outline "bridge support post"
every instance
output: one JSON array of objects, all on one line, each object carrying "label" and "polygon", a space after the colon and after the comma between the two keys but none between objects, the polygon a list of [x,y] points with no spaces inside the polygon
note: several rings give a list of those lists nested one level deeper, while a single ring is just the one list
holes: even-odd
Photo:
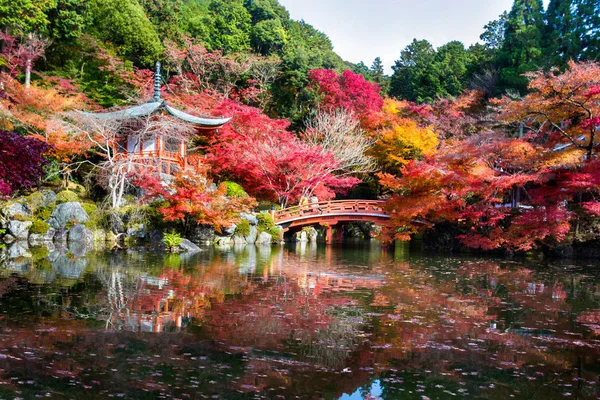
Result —
[{"label": "bridge support post", "polygon": [[343,226],[342,224],[338,224],[336,227],[336,233],[335,238],[336,242],[341,243],[343,239]]},{"label": "bridge support post", "polygon": [[327,245],[332,244],[333,236],[333,228],[331,225],[327,225],[326,227],[325,240]]}]

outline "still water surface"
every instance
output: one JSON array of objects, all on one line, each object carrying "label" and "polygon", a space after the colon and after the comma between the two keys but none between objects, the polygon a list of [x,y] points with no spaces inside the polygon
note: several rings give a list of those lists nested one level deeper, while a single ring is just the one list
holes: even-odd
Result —
[{"label": "still water surface", "polygon": [[83,259],[65,256],[6,262],[0,267],[0,399],[64,398],[83,399],[110,398],[152,399],[156,398],[291,399],[559,399],[600,399],[600,266],[594,263],[513,261],[498,259],[439,257],[415,254],[402,247],[386,250],[374,244],[326,248],[301,244],[288,247],[247,247],[225,250],[209,249],[193,257],[168,256],[137,252],[92,254]]}]

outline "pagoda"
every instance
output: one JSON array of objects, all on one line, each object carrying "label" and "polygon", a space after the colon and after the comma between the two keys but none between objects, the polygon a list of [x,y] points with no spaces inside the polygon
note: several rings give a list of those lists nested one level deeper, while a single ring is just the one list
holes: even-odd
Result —
[{"label": "pagoda", "polygon": [[[155,133],[143,136],[130,131],[122,134],[115,140],[114,149],[115,157],[132,160],[141,165],[156,167],[160,173],[171,175],[181,172],[198,163],[197,156],[188,154],[188,143],[191,138],[167,133]],[[154,113],[158,119],[161,114],[166,114],[176,119],[192,125],[195,132],[216,131],[231,120],[231,118],[200,117],[192,115],[172,107],[161,98],[161,87],[160,62],[157,62],[154,77],[154,96],[148,103],[113,112],[100,113],[78,112],[82,116],[101,120],[124,121],[130,120],[134,121],[143,118],[153,117]]]}]

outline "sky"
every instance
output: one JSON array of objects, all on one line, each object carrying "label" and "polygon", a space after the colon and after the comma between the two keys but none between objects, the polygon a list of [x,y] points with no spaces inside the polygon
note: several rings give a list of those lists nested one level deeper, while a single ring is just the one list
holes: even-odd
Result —
[{"label": "sky", "polygon": [[511,8],[513,0],[279,0],[288,10],[293,19],[304,20],[329,36],[337,53],[345,60],[357,63],[362,61],[369,67],[377,56],[381,58],[389,75],[392,71],[391,67],[399,57],[401,50],[415,38],[429,40],[436,48],[452,40],[459,40],[467,46],[478,41],[485,25],[490,21],[497,19],[502,12]]}]

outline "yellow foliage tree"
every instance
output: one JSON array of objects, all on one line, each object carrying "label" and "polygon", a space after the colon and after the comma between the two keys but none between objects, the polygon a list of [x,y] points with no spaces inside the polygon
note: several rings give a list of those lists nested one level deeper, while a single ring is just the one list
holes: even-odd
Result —
[{"label": "yellow foliage tree", "polygon": [[439,144],[438,137],[431,127],[422,127],[415,121],[401,116],[405,113],[406,103],[393,99],[386,99],[382,109],[381,116],[375,136],[376,141],[371,153],[378,161],[385,172],[396,173],[411,160],[434,154]]}]

